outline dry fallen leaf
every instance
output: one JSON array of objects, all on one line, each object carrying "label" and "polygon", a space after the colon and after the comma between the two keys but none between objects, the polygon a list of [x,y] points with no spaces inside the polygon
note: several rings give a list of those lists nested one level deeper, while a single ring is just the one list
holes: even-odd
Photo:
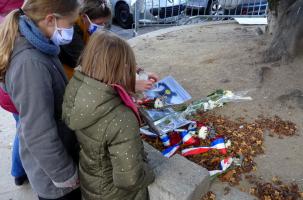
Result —
[{"label": "dry fallen leaf", "polygon": [[229,193],[231,189],[229,187],[225,187],[224,190],[224,195],[230,194]]},{"label": "dry fallen leaf", "polygon": [[[224,174],[219,176],[219,180],[227,182],[231,185],[235,185],[239,183],[241,179],[241,174],[256,171],[257,167],[254,158],[259,155],[265,153],[264,140],[264,136],[265,132],[269,132],[270,136],[277,136],[281,137],[288,136],[294,136],[297,132],[297,128],[295,124],[288,121],[284,121],[278,117],[268,118],[260,117],[251,123],[245,122],[244,118],[235,120],[231,120],[225,117],[213,115],[208,113],[194,115],[191,120],[196,120],[200,123],[210,126],[210,125],[214,126],[218,137],[223,137],[226,141],[230,140],[233,144],[229,147],[226,155],[222,155],[218,150],[212,150],[204,154],[191,156],[186,158],[200,165],[208,170],[215,170],[220,169],[220,161],[228,157],[234,157],[239,154],[243,155],[244,159],[242,165],[231,170]],[[250,192],[260,199],[265,200],[271,200],[271,196],[269,195],[275,195],[275,200],[294,200],[302,195],[298,190],[296,185],[283,185],[281,181],[273,179],[273,183],[259,183],[256,178],[253,177],[249,179],[249,183],[256,185],[256,187],[250,189]],[[142,138],[160,151],[164,150],[164,147],[159,139],[152,139],[145,137]],[[205,140],[200,140],[201,146],[209,146],[212,140],[208,138]],[[206,199],[202,200],[211,200],[215,199],[215,195],[211,192]]]},{"label": "dry fallen leaf", "polygon": [[272,200],[270,196],[264,196],[264,200]]},{"label": "dry fallen leaf", "polygon": [[250,187],[249,194],[254,195],[256,195],[257,189],[253,187],[251,189]]},{"label": "dry fallen leaf", "polygon": [[275,182],[279,180],[280,179],[276,176],[275,176],[272,178],[272,182]]},{"label": "dry fallen leaf", "polygon": [[231,170],[229,171],[222,176],[222,179],[226,181],[230,180],[236,172],[235,170]]},{"label": "dry fallen leaf", "polygon": [[206,192],[208,193],[202,197],[202,200],[216,200],[216,196],[212,191],[208,191],[210,192]]}]

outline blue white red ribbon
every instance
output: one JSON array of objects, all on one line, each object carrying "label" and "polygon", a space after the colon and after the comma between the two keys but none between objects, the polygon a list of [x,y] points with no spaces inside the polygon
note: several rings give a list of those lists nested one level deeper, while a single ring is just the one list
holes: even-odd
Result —
[{"label": "blue white red ribbon", "polygon": [[234,159],[230,157],[228,158],[227,158],[221,161],[220,164],[221,170],[217,170],[209,171],[210,176],[212,176],[223,173],[232,165],[233,160]]},{"label": "blue white red ribbon", "polygon": [[192,145],[196,143],[196,141],[193,136],[189,133],[189,131],[184,130],[186,131],[182,131],[180,134],[184,145]]},{"label": "blue white red ribbon", "polygon": [[226,154],[227,152],[227,151],[224,139],[223,138],[219,138],[215,140],[211,143],[211,147],[219,150],[222,154]]},{"label": "blue white red ribbon", "polygon": [[168,135],[166,134],[162,134],[159,136],[161,141],[162,141],[163,145],[167,147],[170,146],[170,140]]},{"label": "blue white red ribbon", "polygon": [[175,154],[178,150],[180,147],[180,145],[178,144],[175,145],[168,148],[163,151],[162,152],[163,156],[169,158]]},{"label": "blue white red ribbon", "polygon": [[199,154],[205,153],[212,149],[219,149],[222,154],[226,154],[226,149],[225,145],[224,140],[223,138],[218,138],[212,142],[210,147],[196,147],[184,149],[182,150],[182,154],[183,156],[187,156]]}]

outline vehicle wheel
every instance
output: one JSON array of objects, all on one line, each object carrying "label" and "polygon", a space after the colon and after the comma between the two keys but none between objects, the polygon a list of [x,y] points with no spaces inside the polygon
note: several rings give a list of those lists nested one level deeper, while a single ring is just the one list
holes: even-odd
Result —
[{"label": "vehicle wheel", "polygon": [[[212,15],[216,16],[223,15],[224,15],[224,10],[222,6],[219,2],[218,0],[212,0],[212,1],[209,7],[209,14]],[[213,18],[218,20],[220,18],[218,17],[219,18]]]},{"label": "vehicle wheel", "polygon": [[115,17],[118,24],[123,28],[127,29],[132,28],[133,21],[133,17],[131,13],[128,5],[124,3],[120,3],[116,6],[115,13]]}]

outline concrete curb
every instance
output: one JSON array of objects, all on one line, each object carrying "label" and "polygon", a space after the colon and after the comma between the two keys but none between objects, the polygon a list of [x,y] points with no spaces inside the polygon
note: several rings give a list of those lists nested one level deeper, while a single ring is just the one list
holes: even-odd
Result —
[{"label": "concrete curb", "polygon": [[148,154],[149,162],[155,174],[156,178],[154,183],[149,186],[149,190],[150,200],[200,200],[202,196],[208,192],[210,185],[210,180],[209,173],[207,170],[177,154],[169,159],[164,157],[160,152],[148,144],[144,143],[145,150]]},{"label": "concrete curb", "polygon": [[150,39],[158,36],[172,32],[189,29],[191,28],[207,26],[219,25],[226,24],[233,24],[237,22],[233,20],[228,20],[230,21],[220,21],[210,22],[206,22],[199,24],[188,25],[176,26],[158,30],[157,31],[153,31],[136,37],[129,39],[128,42],[129,43],[131,47],[135,47],[138,42],[144,40]]}]

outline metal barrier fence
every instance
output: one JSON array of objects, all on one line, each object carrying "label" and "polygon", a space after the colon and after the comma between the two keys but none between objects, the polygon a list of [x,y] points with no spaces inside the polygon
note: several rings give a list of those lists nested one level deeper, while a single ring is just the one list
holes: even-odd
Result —
[{"label": "metal barrier fence", "polygon": [[135,34],[139,27],[146,26],[155,26],[182,25],[202,22],[212,20],[225,20],[232,19],[236,17],[267,17],[268,4],[267,0],[135,0],[132,4],[134,19],[133,29]]}]

